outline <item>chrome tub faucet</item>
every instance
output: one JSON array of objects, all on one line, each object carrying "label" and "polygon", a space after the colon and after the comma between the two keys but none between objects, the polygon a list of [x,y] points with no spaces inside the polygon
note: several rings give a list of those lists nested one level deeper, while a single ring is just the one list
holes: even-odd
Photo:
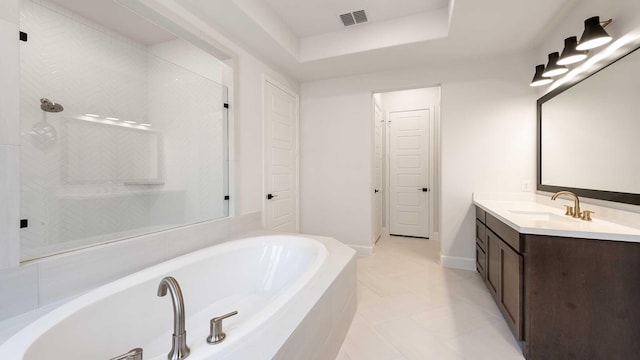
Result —
[{"label": "chrome tub faucet", "polygon": [[185,316],[185,310],[183,296],[179,285],[175,278],[167,276],[160,281],[157,292],[158,297],[162,297],[166,295],[168,290],[172,298],[174,317],[174,326],[172,342],[172,347],[167,357],[170,360],[181,360],[186,358],[190,355],[190,350],[186,343]]}]

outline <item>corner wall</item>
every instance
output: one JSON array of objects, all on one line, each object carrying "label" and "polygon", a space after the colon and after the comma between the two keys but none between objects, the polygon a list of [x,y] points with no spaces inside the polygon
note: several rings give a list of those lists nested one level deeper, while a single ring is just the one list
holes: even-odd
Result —
[{"label": "corner wall", "polygon": [[301,232],[331,236],[363,252],[370,251],[371,237],[371,154],[373,150],[371,93],[374,92],[441,85],[441,180],[442,187],[440,231],[443,265],[475,269],[473,191],[520,192],[522,181],[535,181],[535,107],[536,93],[528,86],[530,75],[530,56],[503,56],[498,59],[478,59],[424,68],[417,68],[301,83]]}]

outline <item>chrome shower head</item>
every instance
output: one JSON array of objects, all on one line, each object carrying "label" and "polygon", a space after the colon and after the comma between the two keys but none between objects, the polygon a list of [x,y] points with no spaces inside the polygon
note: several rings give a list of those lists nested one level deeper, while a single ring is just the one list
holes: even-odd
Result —
[{"label": "chrome shower head", "polygon": [[41,100],[40,98],[41,105],[41,109],[46,112],[50,112],[55,113],[60,112],[64,110],[64,108],[61,104],[57,103],[55,103],[46,98],[42,98]]}]

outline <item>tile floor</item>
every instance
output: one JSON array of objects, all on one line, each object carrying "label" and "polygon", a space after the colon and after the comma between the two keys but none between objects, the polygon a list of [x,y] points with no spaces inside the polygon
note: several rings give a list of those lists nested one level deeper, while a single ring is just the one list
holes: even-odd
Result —
[{"label": "tile floor", "polygon": [[336,360],[427,360],[431,359],[444,360],[452,359],[499,360],[524,359],[516,342],[484,284],[477,272],[441,268],[439,242],[432,240],[398,237],[383,236],[375,247],[374,256],[358,258],[358,310]]}]

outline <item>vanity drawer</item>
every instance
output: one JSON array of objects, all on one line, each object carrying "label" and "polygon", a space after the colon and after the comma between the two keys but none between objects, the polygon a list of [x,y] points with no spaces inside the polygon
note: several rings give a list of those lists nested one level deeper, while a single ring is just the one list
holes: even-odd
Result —
[{"label": "vanity drawer", "polygon": [[476,206],[476,219],[480,220],[482,223],[486,223],[486,212],[482,209],[480,207]]},{"label": "vanity drawer", "polygon": [[523,248],[519,233],[515,230],[490,214],[486,214],[486,226],[503,240],[507,244],[519,253],[522,253],[524,249]]},{"label": "vanity drawer", "polygon": [[479,274],[481,275],[482,279],[486,279],[486,262],[487,260],[485,251],[477,244],[476,247],[476,268]]},{"label": "vanity drawer", "polygon": [[476,220],[476,241],[477,245],[481,247],[481,249],[485,251],[486,253],[486,226],[481,222],[477,219]]}]

